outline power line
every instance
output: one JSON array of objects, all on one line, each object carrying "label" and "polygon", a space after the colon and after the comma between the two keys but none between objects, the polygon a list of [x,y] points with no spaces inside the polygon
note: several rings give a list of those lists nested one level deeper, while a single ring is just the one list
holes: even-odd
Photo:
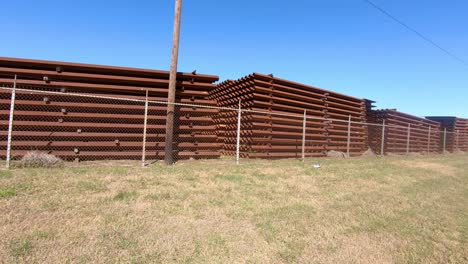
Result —
[{"label": "power line", "polygon": [[468,63],[464,60],[463,59],[444,48],[428,37],[419,32],[415,29],[411,27],[407,24],[401,20],[397,18],[373,2],[369,0],[362,0],[365,2],[382,13],[396,22],[407,29],[414,33],[419,37],[430,44],[443,52],[447,55],[449,56],[468,67]]}]

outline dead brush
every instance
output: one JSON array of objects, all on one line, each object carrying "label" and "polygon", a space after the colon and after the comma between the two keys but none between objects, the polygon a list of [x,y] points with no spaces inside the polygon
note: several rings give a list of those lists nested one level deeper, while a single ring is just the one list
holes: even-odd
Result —
[{"label": "dead brush", "polygon": [[26,168],[60,168],[64,166],[64,164],[63,160],[53,155],[38,151],[30,151],[25,154],[21,160],[20,165],[21,167]]},{"label": "dead brush", "polygon": [[344,159],[349,158],[347,154],[347,153],[342,152],[333,150],[326,152],[327,157],[334,158]]}]

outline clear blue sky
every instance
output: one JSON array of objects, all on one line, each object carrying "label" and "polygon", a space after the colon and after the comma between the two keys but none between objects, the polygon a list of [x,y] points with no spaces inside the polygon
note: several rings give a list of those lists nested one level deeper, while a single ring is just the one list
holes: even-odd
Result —
[{"label": "clear blue sky", "polygon": [[[246,0],[224,1],[207,0],[185,1],[183,5],[179,66],[179,71],[193,71],[219,75],[221,80],[238,78],[251,72],[272,73],[276,76],[363,98],[375,99],[379,108],[393,108],[416,115],[454,115],[468,117],[468,68],[439,51],[361,0],[308,0],[288,1],[262,0],[250,1]],[[169,69],[174,0],[148,0],[85,0],[75,1],[41,0],[2,1],[2,11],[0,56],[17,57],[162,69]],[[374,0],[377,4],[463,59],[468,61],[468,2],[463,0],[442,1],[428,0]]]}]

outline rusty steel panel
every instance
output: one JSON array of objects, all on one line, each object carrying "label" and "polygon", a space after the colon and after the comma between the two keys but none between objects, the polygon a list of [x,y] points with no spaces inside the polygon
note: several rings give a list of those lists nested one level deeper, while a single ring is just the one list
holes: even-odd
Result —
[{"label": "rusty steel panel", "polygon": [[[441,128],[440,123],[427,119],[408,114],[391,109],[384,109],[382,110],[370,110],[368,114],[368,121],[371,123],[382,124],[385,120],[385,125],[384,136],[385,140],[383,153],[388,154],[394,154],[419,153],[425,154],[432,153],[440,153],[440,141],[441,137],[440,130]],[[369,125],[369,143],[372,150],[376,153],[382,153],[382,126],[375,126]],[[407,149],[408,145],[408,133],[409,135],[409,149]]]},{"label": "rusty steel panel", "polygon": [[[228,80],[221,83],[210,94],[210,99],[216,101],[218,106],[236,108],[240,100],[243,111],[241,127],[241,156],[247,158],[296,158],[301,157],[303,128],[303,114],[305,109],[309,118],[306,122],[305,151],[305,157],[316,157],[325,156],[329,150],[346,151],[347,147],[348,119],[350,115],[353,122],[351,129],[351,138],[350,155],[361,155],[367,148],[367,129],[365,125],[357,123],[366,121],[365,100],[282,79],[269,75],[254,73],[236,80]],[[237,112],[222,111],[214,118],[218,128],[217,133],[225,155],[234,155],[236,150]]]},{"label": "rusty steel panel", "polygon": [[466,135],[468,134],[468,119],[456,117],[438,116],[428,116],[427,119],[440,123],[442,129],[447,129],[446,147],[446,151],[453,153],[462,152],[468,152],[468,139]]},{"label": "rusty steel panel", "polygon": [[[12,88],[13,78],[17,74],[17,88],[35,91],[17,91],[15,106],[15,120],[13,128],[12,155],[14,159],[18,159],[28,151],[38,150],[47,152],[68,160],[123,159],[141,159],[144,113],[145,107],[141,100],[145,100],[146,90],[150,101],[167,101],[169,72],[164,71],[74,63],[8,58],[0,57],[0,85]],[[199,158],[218,158],[220,154],[220,146],[216,134],[216,126],[212,117],[218,113],[217,109],[191,107],[192,106],[176,106],[175,139],[174,145],[176,157],[180,159]],[[208,99],[210,90],[216,87],[217,76],[194,73],[178,73],[176,102],[196,105],[215,106],[216,101]],[[148,110],[146,154],[147,158],[164,159],[164,138],[166,115],[166,104],[150,104]],[[0,158],[4,158],[5,153],[10,100],[10,90],[0,90]],[[132,100],[116,100],[121,98]],[[133,101],[138,98],[140,102]]]}]

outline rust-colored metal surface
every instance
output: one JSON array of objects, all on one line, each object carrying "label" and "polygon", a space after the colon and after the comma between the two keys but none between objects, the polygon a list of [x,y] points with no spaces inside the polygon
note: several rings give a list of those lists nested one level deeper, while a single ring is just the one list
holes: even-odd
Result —
[{"label": "rust-colored metal surface", "polygon": [[[421,118],[393,110],[373,110],[372,101],[349,96],[263,74],[255,73],[236,80],[227,80],[215,86],[218,76],[193,73],[178,73],[176,103],[224,107],[232,110],[184,106],[176,106],[174,147],[176,159],[203,158],[219,158],[220,154],[235,155],[237,134],[237,110],[240,100],[242,111],[240,142],[241,158],[301,158],[303,147],[304,111],[306,112],[304,152],[306,157],[322,157],[332,150],[346,152],[348,147],[348,118],[351,117],[350,142],[349,149],[352,156],[362,155],[369,147],[379,155],[382,150],[382,121],[386,123],[383,150],[384,154],[427,153],[440,153],[443,149],[442,129],[447,128],[446,149],[451,152],[468,151],[468,119],[452,117],[435,117]],[[130,101],[134,99],[144,100],[147,91],[150,101],[166,102],[169,82],[169,72],[164,71],[85,64],[9,58],[0,57],[0,86],[12,87],[14,75],[18,76],[17,87],[34,91],[18,90],[16,96],[12,148],[13,158],[18,159],[27,152],[33,150],[45,151],[69,160],[126,159],[140,159],[142,152],[145,103]],[[148,108],[146,154],[147,159],[163,159],[165,144],[166,105],[150,103]],[[2,89],[0,93],[0,160],[5,158],[11,91]]]},{"label": "rust-colored metal surface", "polygon": [[[348,119],[350,115],[353,122],[362,122],[366,121],[365,100],[348,96],[263,74],[254,73],[237,80],[228,80],[221,83],[211,93],[210,99],[215,100],[218,106],[236,108],[241,100],[242,113],[241,138],[240,152],[242,157],[251,158],[289,158],[300,157],[302,152],[303,116],[305,110],[308,118],[306,123],[305,150],[305,157],[314,157],[325,156],[328,150],[347,151],[347,141]],[[216,120],[219,141],[223,146],[223,152],[227,155],[234,155],[236,150],[237,120],[237,113],[232,111],[221,111]],[[351,127],[351,136],[350,155],[361,155],[367,148],[367,133],[365,124],[353,123]],[[248,110],[263,112],[262,113],[252,112]],[[332,119],[335,121],[328,121],[324,119]]]},{"label": "rust-colored metal surface", "polygon": [[446,151],[454,153],[462,151],[467,153],[468,149],[468,119],[456,117],[436,116],[430,116],[425,118],[441,123],[441,129],[447,129],[446,147]]},{"label": "rust-colored metal surface", "polygon": [[[61,62],[43,61],[0,57],[0,86],[12,87],[15,74],[17,78],[17,88],[56,92],[52,94],[37,92],[17,91],[15,105],[15,120],[13,128],[12,153],[13,158],[18,159],[29,150],[41,150],[69,160],[120,159],[141,159],[145,103],[111,99],[113,98],[144,99],[147,90],[151,101],[167,101],[169,72],[163,71]],[[220,149],[216,134],[216,127],[211,117],[218,113],[217,109],[196,108],[185,106],[176,106],[176,114],[174,146],[175,157],[180,159],[197,158],[217,158],[220,154]],[[192,73],[178,73],[176,103],[215,106],[215,101],[208,99],[209,91],[216,87],[217,76]],[[148,110],[147,142],[146,158],[151,159],[164,159],[164,138],[166,114],[166,106],[162,104],[150,104]],[[11,93],[7,90],[0,90],[0,158],[5,158],[7,132]],[[73,96],[69,94],[111,97],[108,99]]]},{"label": "rust-colored metal surface", "polygon": [[[368,121],[371,123],[382,124],[385,120],[384,140],[384,154],[396,154],[417,153],[440,153],[440,141],[441,137],[440,128],[440,123],[423,118],[414,116],[391,109],[385,109],[383,110],[370,110],[368,113]],[[378,154],[382,153],[382,126],[377,126],[369,125],[369,143],[372,150]]]}]

